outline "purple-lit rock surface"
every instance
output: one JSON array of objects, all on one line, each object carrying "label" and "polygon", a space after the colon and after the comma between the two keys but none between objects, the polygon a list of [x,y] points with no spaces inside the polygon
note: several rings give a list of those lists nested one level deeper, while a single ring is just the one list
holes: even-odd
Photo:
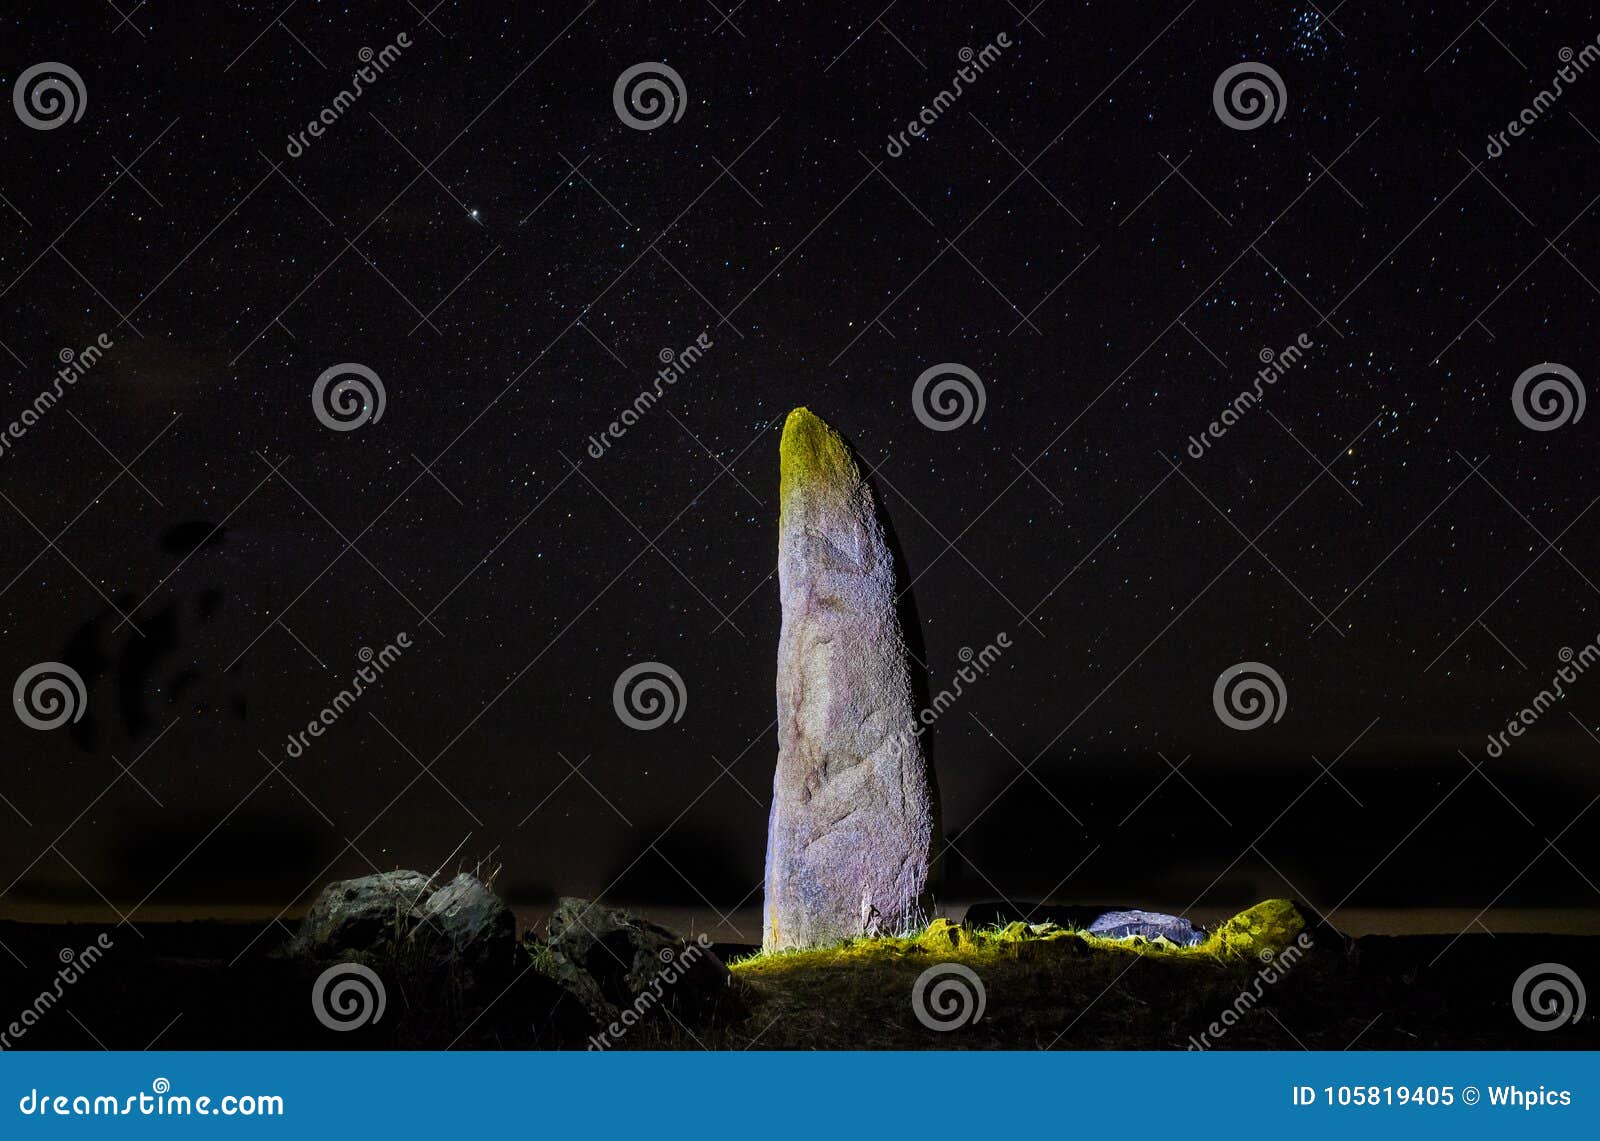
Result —
[{"label": "purple-lit rock surface", "polygon": [[1088,926],[1088,933],[1111,939],[1137,937],[1152,940],[1163,938],[1178,946],[1192,946],[1204,941],[1205,933],[1185,919],[1167,914],[1137,910],[1120,910],[1103,913]]},{"label": "purple-lit rock surface", "polygon": [[910,931],[926,921],[928,883],[937,812],[933,781],[915,729],[911,676],[898,613],[894,564],[874,498],[842,437],[805,408],[788,416],[780,448],[779,582],[783,616],[777,663],[778,757],[768,837],[763,945],[767,951],[820,945],[855,936]]}]

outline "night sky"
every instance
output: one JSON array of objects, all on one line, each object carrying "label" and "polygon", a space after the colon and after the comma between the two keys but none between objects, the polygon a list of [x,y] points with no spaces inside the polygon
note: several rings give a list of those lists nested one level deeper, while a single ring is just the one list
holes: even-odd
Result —
[{"label": "night sky", "polygon": [[[0,456],[0,641],[7,684],[41,661],[70,665],[88,693],[82,719],[49,731],[0,721],[0,903],[114,904],[122,916],[174,900],[284,908],[337,875],[492,859],[517,900],[564,893],[725,909],[758,902],[773,759],[777,438],[784,413],[804,403],[844,433],[869,469],[904,554],[932,691],[1003,632],[1012,645],[930,733],[952,848],[943,895],[1220,906],[1291,894],[1317,906],[1595,906],[1600,867],[1600,669],[1492,758],[1487,745],[1600,631],[1597,412],[1541,432],[1512,405],[1517,377],[1544,363],[1599,377],[1600,75],[1584,74],[1494,159],[1487,146],[1600,28],[1575,5],[1404,4],[957,2],[827,7],[772,0],[562,4],[291,3],[190,6],[22,2],[0,16],[3,87],[44,61],[68,65],[83,81],[82,117],[35,130],[8,106],[0,126],[0,422],[13,421],[97,337],[112,347]],[[1247,731],[1225,725],[1212,700],[1219,674],[1252,661],[1283,678],[1282,717]],[[681,717],[644,731],[618,717],[612,686],[637,663],[666,664],[682,679]],[[351,431],[327,428],[311,404],[319,375],[354,363],[380,378],[384,410]],[[1264,64],[1283,82],[1282,116],[1236,130],[1213,105],[1217,77],[1238,63]],[[932,431],[912,399],[918,376],[949,363],[970,368],[984,390],[982,418]],[[683,83],[677,117],[636,130],[613,103],[617,78],[637,64],[668,65]],[[404,632],[411,645],[298,757],[288,746],[363,663]],[[1197,459],[1188,449],[1275,354],[1303,339],[1303,357]],[[710,346],[625,434],[590,449],[663,365],[701,338]],[[403,33],[410,42],[316,139],[290,147],[360,65]],[[920,137],[889,147],[978,49],[1005,46]]]}]

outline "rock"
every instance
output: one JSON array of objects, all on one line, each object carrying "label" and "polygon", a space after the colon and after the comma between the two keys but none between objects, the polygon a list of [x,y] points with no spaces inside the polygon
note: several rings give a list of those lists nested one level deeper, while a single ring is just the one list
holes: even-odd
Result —
[{"label": "rock", "polygon": [[1108,912],[1094,919],[1086,929],[1088,934],[1109,939],[1120,939],[1138,937],[1152,942],[1163,939],[1179,947],[1195,946],[1204,941],[1206,933],[1185,919],[1167,914],[1137,910],[1122,910]]},{"label": "rock", "polygon": [[350,952],[391,954],[415,924],[420,902],[433,886],[430,877],[414,871],[396,871],[331,883],[322,889],[301,925],[291,948],[294,955],[317,959],[336,959]]},{"label": "rock", "polygon": [[516,946],[516,921],[513,913],[481,880],[468,873],[460,873],[451,881],[431,894],[420,908],[418,938],[440,937],[446,942],[449,956],[475,978],[485,981],[504,977],[513,966]]},{"label": "rock", "polygon": [[731,973],[710,949],[709,939],[689,940],[624,910],[581,899],[563,898],[547,923],[548,939],[539,958],[541,969],[575,995],[603,1026],[609,1027],[612,1038],[668,1010],[683,1022],[703,1022],[720,1012],[732,1013],[738,1005],[731,992]]},{"label": "rock", "polygon": [[1061,905],[1038,902],[993,900],[976,902],[968,906],[963,921],[973,928],[1002,927],[1018,922],[1031,924],[1050,923],[1071,931],[1084,931],[1100,917],[1108,913],[1136,910],[1126,905]]},{"label": "rock", "polygon": [[397,871],[331,883],[320,892],[288,950],[292,957],[321,961],[354,958],[383,962],[403,962],[407,970],[423,974],[448,974],[464,985],[502,981],[515,964],[515,918],[507,906],[475,876],[464,872],[440,887],[430,877],[416,871]]},{"label": "rock", "polygon": [[1225,953],[1251,958],[1270,957],[1284,950],[1308,929],[1307,920],[1293,901],[1282,899],[1274,899],[1261,902],[1241,912],[1218,926],[1213,936],[1219,950]]},{"label": "rock", "polygon": [[969,905],[964,922],[978,928],[1019,923],[1052,924],[1073,932],[1084,932],[1104,938],[1142,937],[1152,941],[1159,937],[1179,946],[1194,946],[1206,940],[1206,932],[1182,918],[1123,906],[1088,905],[1054,905],[1039,903],[1011,903],[1000,901],[983,901]]},{"label": "rock", "polygon": [[976,947],[970,928],[963,925],[954,924],[945,918],[936,918],[914,939],[917,945],[935,954],[947,954],[959,951],[973,951]]},{"label": "rock", "polygon": [[797,408],[787,418],[780,448],[779,584],[783,615],[777,663],[778,755],[767,848],[763,945],[767,951],[818,946],[856,936],[906,933],[923,927],[929,911],[928,884],[938,812],[932,774],[918,737],[908,657],[900,623],[893,559],[872,493],[842,438],[806,408]]}]

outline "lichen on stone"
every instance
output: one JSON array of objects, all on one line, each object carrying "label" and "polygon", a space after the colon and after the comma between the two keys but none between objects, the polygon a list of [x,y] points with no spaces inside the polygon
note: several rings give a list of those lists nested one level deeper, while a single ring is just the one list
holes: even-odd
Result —
[{"label": "lichen on stone", "polygon": [[1260,958],[1275,955],[1289,946],[1306,928],[1306,921],[1294,904],[1287,899],[1272,899],[1256,904],[1219,925],[1199,948],[1221,957],[1236,958],[1245,957]]},{"label": "lichen on stone", "polygon": [[859,470],[842,437],[805,406],[794,408],[786,420],[780,444],[780,511],[786,509],[793,494],[804,488],[819,484],[832,484],[843,493],[860,481]]}]

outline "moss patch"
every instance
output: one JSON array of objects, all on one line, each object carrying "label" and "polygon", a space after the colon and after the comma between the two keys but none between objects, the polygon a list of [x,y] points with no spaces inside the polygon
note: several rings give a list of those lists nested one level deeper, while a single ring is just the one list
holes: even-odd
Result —
[{"label": "moss patch", "polygon": [[1112,955],[1152,955],[1170,959],[1223,964],[1284,950],[1305,927],[1305,921],[1291,901],[1265,900],[1221,924],[1200,944],[1184,948],[1162,939],[1109,939],[1079,931],[1069,931],[1051,923],[1029,924],[1017,921],[1003,926],[972,929],[940,917],[919,933],[907,936],[854,939],[826,947],[757,954],[730,964],[731,968],[747,976],[914,960],[961,962],[977,968],[987,963],[1096,952]]},{"label": "moss patch", "polygon": [[1236,915],[1217,927],[1199,948],[1220,957],[1251,958],[1271,958],[1289,946],[1306,928],[1306,921],[1297,908],[1288,900],[1276,899],[1262,902]]},{"label": "moss patch", "polygon": [[[1276,900],[1258,904],[1223,924],[1197,947],[1178,947],[1163,940],[1104,939],[1048,923],[971,928],[940,919],[919,932],[901,937],[856,939],[821,948],[756,954],[730,964],[735,984],[751,1016],[746,1023],[697,1034],[701,1044],[737,1048],[963,1048],[1179,1047],[1235,1000],[1261,969],[1261,951],[1286,947],[1305,926],[1291,902]],[[919,1023],[910,1003],[917,978],[929,968],[942,963],[962,963],[981,978],[988,1000],[983,1020],[946,1035]],[[1283,998],[1309,986],[1324,968],[1316,955],[1273,992]],[[1278,1025],[1262,1014],[1260,1030],[1275,1033]],[[1241,1031],[1229,1044],[1262,1041]]]},{"label": "moss patch", "polygon": [[786,421],[780,445],[780,510],[790,501],[790,497],[803,488],[816,484],[830,485],[845,492],[860,480],[859,470],[842,437],[806,407],[798,407],[791,412]]}]

